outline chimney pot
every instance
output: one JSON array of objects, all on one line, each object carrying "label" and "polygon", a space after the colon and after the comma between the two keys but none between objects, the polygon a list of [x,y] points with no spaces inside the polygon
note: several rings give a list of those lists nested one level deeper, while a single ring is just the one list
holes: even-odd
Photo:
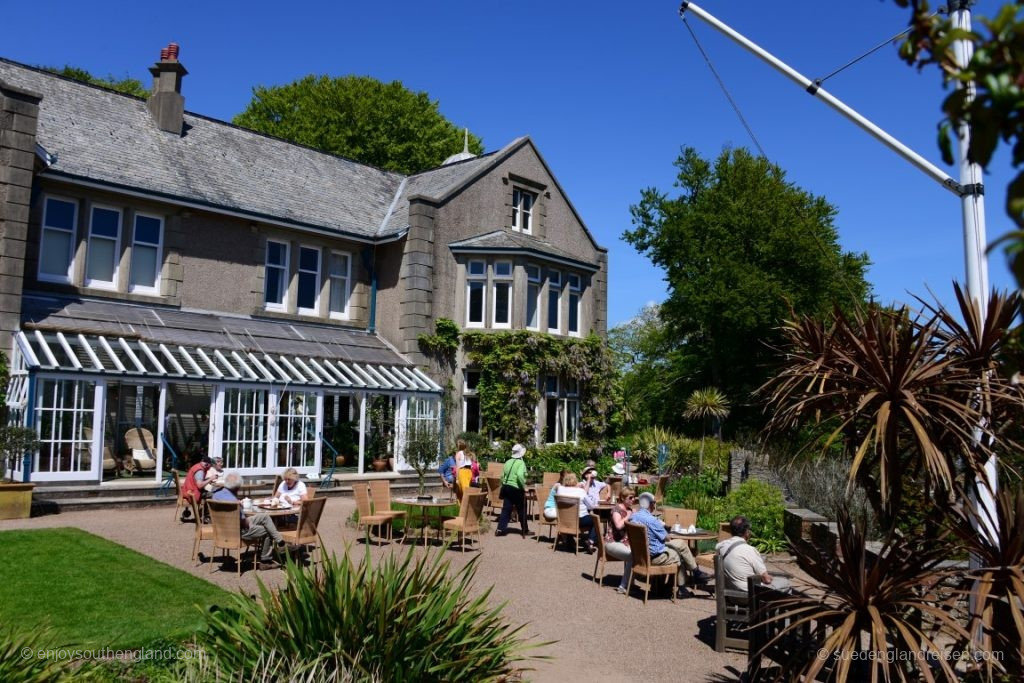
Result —
[{"label": "chimney pot", "polygon": [[161,49],[160,54],[160,61],[168,61],[169,59],[169,51],[167,47]]},{"label": "chimney pot", "polygon": [[172,42],[167,45],[168,56],[170,60],[176,61],[178,60],[180,45],[174,42]]}]

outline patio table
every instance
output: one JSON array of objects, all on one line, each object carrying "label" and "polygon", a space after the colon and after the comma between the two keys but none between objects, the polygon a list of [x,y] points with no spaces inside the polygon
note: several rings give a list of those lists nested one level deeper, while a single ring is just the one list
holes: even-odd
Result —
[{"label": "patio table", "polygon": [[698,530],[694,533],[681,533],[673,531],[668,527],[668,537],[672,539],[681,539],[686,541],[695,557],[697,553],[697,542],[704,540],[714,540],[718,538],[718,535],[705,530]]},{"label": "patio table", "polygon": [[[420,531],[420,541],[425,544],[426,540],[426,529],[429,523],[431,515],[431,510],[437,510],[438,532],[440,534],[443,517],[441,510],[455,503],[451,501],[440,501],[433,498],[429,500],[420,500],[416,498],[394,498],[394,502],[413,507],[419,508],[420,512],[418,516],[421,524]],[[403,545],[410,536],[407,532],[403,538]]]}]

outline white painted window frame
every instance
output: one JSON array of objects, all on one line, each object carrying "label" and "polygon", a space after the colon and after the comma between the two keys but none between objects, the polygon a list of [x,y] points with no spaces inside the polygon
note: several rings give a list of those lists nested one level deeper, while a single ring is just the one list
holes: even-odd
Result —
[{"label": "white painted window frame", "polygon": [[[66,375],[40,373],[35,379],[38,387],[35,398],[35,404],[26,408],[33,411],[33,427],[43,443],[68,443],[65,439],[48,439],[41,433],[42,419],[43,383],[48,380],[57,381],[67,381],[93,384],[93,405],[91,410],[62,409],[66,412],[83,416],[84,420],[73,419],[73,424],[92,428],[92,441],[74,440],[70,443],[89,444],[91,461],[89,470],[48,471],[40,471],[40,459],[42,455],[42,448],[38,449],[33,456],[32,481],[60,481],[88,479],[99,480],[102,466],[102,431],[105,403],[106,381],[101,378],[70,377]],[[47,409],[55,414],[62,411],[55,409]],[[91,414],[91,424],[84,425],[88,418]],[[72,453],[72,458],[80,457]]]},{"label": "white painted window frame", "polygon": [[[581,337],[581,308],[582,296],[581,279],[578,274],[568,274],[567,278],[568,282],[568,302],[569,310],[567,318],[567,331],[569,336],[576,337]],[[573,309],[575,309],[576,317],[576,330],[570,329]]]},{"label": "white painted window frame", "polygon": [[[99,203],[93,203],[89,208],[89,222],[86,249],[85,265],[83,277],[85,287],[116,291],[117,287],[120,267],[120,251],[124,219],[124,211],[120,208],[110,205]],[[110,281],[89,279],[89,264],[92,253],[94,240],[114,241],[112,278]],[[93,234],[94,213],[97,209],[117,213],[117,233],[113,239],[107,236]]]},{"label": "white painted window frame", "polygon": [[[540,266],[532,264],[526,265],[527,283],[525,301],[527,308],[524,312],[525,314],[525,327],[529,330],[539,331],[541,328],[541,314],[542,272]],[[535,306],[536,322],[535,326],[530,324],[529,310],[528,309],[531,300]],[[531,288],[533,288],[533,294],[531,297]],[[530,274],[532,270],[534,274]]]},{"label": "white painted window frame", "polygon": [[[562,275],[561,271],[555,270],[549,270],[547,277],[547,301],[545,326],[548,332],[554,334],[561,334],[562,313],[561,306],[563,284]],[[557,292],[557,299],[555,308],[557,327],[550,327],[552,294],[553,290]]]},{"label": "white painted window frame", "polygon": [[[270,311],[287,311],[290,267],[290,252],[291,246],[289,242],[273,239],[267,239],[265,249],[264,272],[264,309]],[[271,268],[284,271],[280,283],[280,303],[267,301],[267,291],[266,287],[267,273]],[[270,243],[284,246],[284,265],[272,264],[269,261]]]},{"label": "white painted window frame", "polygon": [[[297,280],[296,295],[296,309],[299,315],[314,316],[319,316],[320,312],[322,282],[323,260],[324,249],[318,246],[303,244],[298,247],[298,257],[296,263]],[[303,274],[313,274],[315,277],[315,297],[312,308],[304,307],[299,306],[299,297],[302,279]],[[317,255],[317,269],[314,271],[302,268],[302,254],[303,250],[309,250],[316,251]]]},{"label": "white painted window frame", "polygon": [[[466,291],[465,318],[466,322],[465,327],[470,328],[485,328],[487,317],[487,262],[484,260],[474,259],[468,261],[466,265]],[[475,283],[479,283],[481,287],[481,315],[479,321],[472,321],[470,317],[471,288]],[[476,274],[471,273],[473,264],[482,264],[483,268],[482,273]]]},{"label": "white painted window frame", "polygon": [[[491,326],[495,329],[508,329],[512,328],[513,304],[513,283],[514,265],[512,261],[506,260],[499,260],[492,263],[491,293],[492,297]],[[505,310],[507,321],[503,323],[498,322],[498,286],[507,287],[508,293]],[[508,274],[498,274],[499,265],[508,266]]]},{"label": "white painted window frame", "polygon": [[[71,283],[76,245],[75,237],[78,220],[79,202],[68,197],[57,195],[45,195],[43,201],[43,215],[40,233],[40,253],[37,264],[37,279],[46,282],[69,284]],[[65,233],[70,232],[68,252],[66,256],[67,266],[67,271],[64,275],[45,273],[41,270],[43,261],[43,253],[46,247],[46,231],[55,231]],[[71,204],[73,208],[72,225],[69,231],[62,228],[47,225],[47,217],[50,199]]]},{"label": "white painted window frame", "polygon": [[[129,293],[159,294],[162,280],[163,249],[165,222],[162,216],[146,212],[136,211],[133,218],[131,237],[132,251],[129,267],[128,288]],[[154,280],[152,286],[132,284],[132,275],[135,269],[135,257],[137,244],[141,244],[147,247],[155,247],[156,251]],[[156,220],[159,224],[158,243],[142,242],[136,241],[136,223],[140,217]]]},{"label": "white painted window frame", "polygon": [[[533,210],[536,205],[537,194],[520,187],[513,187],[513,206],[512,229],[527,234],[532,234],[533,221],[532,220]],[[524,208],[524,197],[529,197],[529,208]]]},{"label": "white painted window frame", "polygon": [[[328,289],[328,305],[329,317],[333,319],[346,320],[350,318],[351,281],[352,265],[352,256],[351,252],[339,250],[330,250],[328,253],[327,263]],[[340,279],[344,279],[344,309],[340,312],[333,311],[331,298],[333,290],[333,282]],[[331,271],[331,256],[342,256],[346,257],[346,272],[342,275],[334,275]]]}]

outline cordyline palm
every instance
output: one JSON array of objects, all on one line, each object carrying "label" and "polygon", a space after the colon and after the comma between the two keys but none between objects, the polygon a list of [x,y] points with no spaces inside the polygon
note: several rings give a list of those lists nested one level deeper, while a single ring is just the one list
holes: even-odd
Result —
[{"label": "cordyline palm", "polygon": [[835,419],[837,425],[825,446],[842,437],[854,455],[849,478],[862,484],[885,527],[894,527],[902,499],[904,477],[922,475],[929,494],[939,498],[953,489],[961,461],[978,470],[991,454],[996,432],[1021,405],[1019,392],[993,370],[1006,333],[1019,309],[1018,296],[992,293],[986,317],[955,287],[963,324],[940,305],[926,305],[922,316],[911,319],[908,309],[886,310],[873,305],[848,317],[838,310],[831,326],[806,318],[784,325],[783,368],[759,390],[768,397],[769,431],[793,428],[808,420]]},{"label": "cordyline palm", "polygon": [[[939,564],[948,557],[948,546],[913,536],[892,536],[875,557],[866,552],[863,527],[853,523],[847,513],[841,512],[838,517],[838,552],[828,552],[803,543],[792,548],[801,567],[819,587],[810,594],[797,593],[772,602],[778,612],[759,623],[789,621],[761,650],[768,651],[773,645],[809,629],[810,644],[800,658],[785,663],[778,679],[815,681],[820,674],[828,681],[937,680],[927,665],[906,669],[907,658],[892,657],[891,652],[926,653],[938,666],[945,680],[957,680],[944,649],[952,642],[961,642],[969,634],[960,624],[955,608],[958,591],[942,587],[940,580],[945,574]],[[863,652],[875,652],[874,656],[865,656]]]},{"label": "cordyline palm", "polygon": [[709,417],[721,420],[728,416],[730,409],[730,403],[724,394],[715,387],[694,390],[687,400],[683,416],[688,419],[700,419],[702,426],[702,436],[698,472],[702,471],[702,467],[706,432],[706,421]]}]

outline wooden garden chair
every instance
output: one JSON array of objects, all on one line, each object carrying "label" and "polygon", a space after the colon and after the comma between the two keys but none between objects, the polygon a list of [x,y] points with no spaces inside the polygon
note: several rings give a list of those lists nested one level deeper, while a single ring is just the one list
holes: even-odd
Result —
[{"label": "wooden garden chair", "polygon": [[[307,500],[302,501],[298,517],[298,521],[295,530],[280,531],[281,537],[291,546],[312,546],[314,551],[319,547],[321,562],[323,554],[322,542],[318,532],[318,527],[327,497],[314,497]],[[310,562],[313,562],[312,550],[310,556]]]},{"label": "wooden garden chair", "polygon": [[500,476],[494,477],[489,475],[486,477],[487,487],[487,506],[492,514],[499,514],[502,507],[502,502],[500,498],[501,481]]},{"label": "wooden garden chair", "polygon": [[542,484],[549,487],[549,488],[560,481],[560,473],[554,472],[544,472],[542,479]]},{"label": "wooden garden chair", "polygon": [[638,524],[627,522],[626,527],[633,563],[630,586],[642,576],[644,580],[644,602],[646,606],[652,578],[656,576],[666,576],[669,580],[672,602],[676,602],[676,577],[680,568],[680,564],[652,565],[648,541],[648,531],[646,526]]},{"label": "wooden garden chair", "polygon": [[392,538],[390,522],[392,518],[385,514],[374,514],[371,505],[371,500],[369,492],[369,485],[365,483],[354,483],[353,490],[356,501],[359,518],[357,524],[357,528],[361,526],[366,529],[366,541],[369,545],[371,528],[376,526],[378,539],[382,539],[386,536],[381,532],[386,526],[388,530],[386,538],[390,544]]},{"label": "wooden garden chair", "polygon": [[[182,502],[190,507],[195,525],[195,531],[192,558],[194,563],[198,563],[198,555],[202,541],[214,541],[213,529],[212,525],[203,523],[199,505],[193,498],[187,497]],[[209,561],[212,563],[212,553]]]},{"label": "wooden garden chair", "polygon": [[604,529],[603,524],[599,515],[593,514],[592,518],[597,539],[596,545],[597,549],[594,573],[594,580],[599,586],[603,583],[603,579],[607,561],[614,561],[624,562],[624,560],[607,555],[604,534]]},{"label": "wooden garden chair", "polygon": [[180,473],[176,470],[172,470],[172,480],[173,480],[176,497],[176,507],[174,513],[175,518],[177,519],[181,509],[187,505],[183,495],[180,478]]},{"label": "wooden garden chair", "polygon": [[715,552],[713,558],[715,577],[716,611],[715,650],[722,653],[728,648],[747,651],[749,643],[747,638],[740,638],[729,635],[729,624],[741,624],[745,627],[750,622],[749,595],[745,592],[727,588],[724,573],[721,569],[719,554]]},{"label": "wooden garden chair", "polygon": [[473,533],[477,534],[477,550],[480,549],[480,541],[481,531],[480,522],[485,501],[488,495],[484,493],[467,491],[463,497],[460,506],[459,517],[443,521],[443,529],[459,536],[462,553],[465,552],[466,538],[467,534]]},{"label": "wooden garden chair", "polygon": [[[241,550],[256,546],[262,546],[263,538],[248,540],[242,538],[241,531],[240,502],[234,501],[228,501],[208,500],[208,506],[212,523],[214,551],[219,549],[227,551],[229,558],[232,550],[238,550],[239,554],[236,563],[239,577],[241,573]],[[259,551],[254,549],[253,555],[255,570],[259,570]],[[211,557],[211,572],[213,569],[213,562]]]}]

